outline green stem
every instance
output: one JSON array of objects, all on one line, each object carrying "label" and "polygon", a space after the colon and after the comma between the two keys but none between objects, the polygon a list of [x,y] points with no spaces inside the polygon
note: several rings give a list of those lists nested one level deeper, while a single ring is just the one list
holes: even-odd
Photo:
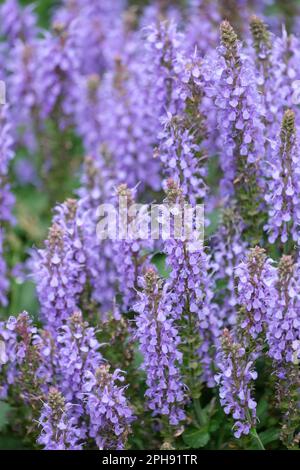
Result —
[{"label": "green stem", "polygon": [[197,420],[201,427],[202,426],[205,424],[205,419],[203,411],[201,407],[200,401],[199,398],[194,398],[193,401],[194,408]]},{"label": "green stem", "polygon": [[265,448],[255,428],[252,428],[251,433],[252,436],[256,442],[260,450],[265,450]]},{"label": "green stem", "polygon": [[[256,442],[260,450],[265,450],[264,446],[257,432],[255,427],[252,427],[250,433],[253,438]],[[251,418],[249,410],[247,410],[246,413],[246,415],[248,419],[249,423],[251,423]]]}]

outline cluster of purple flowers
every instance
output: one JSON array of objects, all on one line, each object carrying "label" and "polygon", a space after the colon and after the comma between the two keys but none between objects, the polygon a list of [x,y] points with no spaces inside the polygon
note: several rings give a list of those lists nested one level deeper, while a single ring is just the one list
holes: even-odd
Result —
[{"label": "cluster of purple flowers", "polygon": [[216,282],[225,282],[224,288],[218,290],[218,303],[221,310],[220,316],[223,320],[224,326],[233,325],[236,321],[236,307],[238,303],[236,288],[236,273],[235,269],[241,262],[248,247],[248,243],[241,237],[245,229],[245,225],[241,217],[238,212],[236,205],[231,206],[233,207],[224,208],[221,217],[221,222],[217,232],[214,236],[212,242],[212,267],[215,273],[214,276]]},{"label": "cluster of purple flowers", "polygon": [[247,329],[251,337],[255,339],[264,330],[269,309],[273,308],[275,299],[274,294],[274,272],[275,270],[270,261],[266,256],[264,248],[255,247],[248,252],[248,257],[246,261],[242,261],[238,266],[235,272],[238,282],[237,288],[239,304],[245,309],[245,315],[241,322],[241,327]]},{"label": "cluster of purple flowers", "polygon": [[85,380],[84,391],[86,395],[86,407],[90,420],[90,428],[89,433],[90,437],[94,438],[99,449],[103,449],[110,448],[120,450],[124,449],[124,446],[127,441],[130,430],[130,425],[133,420],[133,415],[132,410],[128,404],[124,393],[125,387],[120,387],[119,382],[123,382],[124,378],[120,370],[116,370],[113,374],[109,374],[109,366],[102,364],[94,373],[86,369],[85,376]]},{"label": "cluster of purple flowers", "polygon": [[281,364],[285,362],[289,363],[298,364],[300,357],[300,337],[299,294],[299,264],[294,262],[292,256],[284,255],[281,259],[278,268],[278,272],[275,281],[276,290],[275,303],[269,311],[267,322],[268,326],[267,334],[267,338],[269,345],[269,353],[273,360]]},{"label": "cluster of purple flowers", "polygon": [[6,397],[10,386],[19,380],[21,384],[23,380],[22,367],[27,360],[31,342],[37,330],[35,326],[32,325],[32,321],[27,313],[28,312],[22,312],[17,318],[12,316],[5,322],[1,322],[0,328],[1,348],[1,365],[2,381],[0,389],[2,399]]},{"label": "cluster of purple flowers", "polygon": [[12,213],[12,209],[14,204],[14,199],[8,177],[10,161],[14,157],[13,144],[13,140],[11,134],[9,110],[7,106],[8,105],[2,106],[0,112],[0,189],[0,251],[2,255],[0,263],[0,305],[5,306],[7,305],[7,293],[9,286],[7,278],[7,268],[5,258],[2,256],[5,249],[5,228],[14,222],[14,218]]},{"label": "cluster of purple flowers", "polygon": [[[123,388],[117,382],[124,379],[117,370],[114,374],[108,374],[108,367],[99,351],[100,345],[97,339],[95,329],[83,320],[81,312],[76,310],[55,332],[46,328],[39,330],[33,326],[29,315],[25,312],[17,317],[10,317],[7,322],[2,322],[0,328],[1,360],[1,397],[5,398],[17,383],[22,392],[18,399],[22,399],[31,406],[41,428],[38,444],[43,445],[45,449],[81,449],[89,435],[96,443],[101,448],[115,448],[115,435],[118,435],[118,448],[122,448],[125,444],[133,417],[133,413],[127,401]],[[99,409],[95,409],[95,400],[96,396],[103,403],[98,405]],[[103,376],[98,374],[103,368],[107,371]],[[113,402],[116,408],[112,415]],[[90,421],[88,426],[86,422],[87,416]]]},{"label": "cluster of purple flowers", "polygon": [[[200,361],[202,370],[201,379],[209,386],[214,386],[212,363],[211,350],[216,344],[221,323],[217,313],[217,309],[213,299],[213,281],[209,273],[210,269],[210,259],[206,254],[200,240],[195,237],[186,239],[184,236],[177,239],[170,239],[165,242],[166,262],[171,270],[169,282],[170,286],[175,292],[175,301],[173,301],[173,307],[178,318],[183,317],[187,323],[191,323],[199,335],[199,344],[197,350],[198,361]],[[182,208],[184,203],[183,192],[173,180],[168,180],[167,193],[167,200],[170,204],[178,203]]]},{"label": "cluster of purple flowers", "polygon": [[1,23],[1,34],[7,39],[7,46],[13,46],[18,39],[25,41],[31,40],[37,32],[37,28],[36,25],[37,21],[33,6],[32,5],[22,8],[17,0],[6,0],[1,7],[0,11]]},{"label": "cluster of purple flowers", "polygon": [[[114,243],[114,255],[116,260],[117,272],[118,290],[122,296],[122,310],[126,311],[131,310],[136,301],[137,295],[137,290],[139,286],[139,278],[143,275],[149,264],[149,253],[152,247],[151,241],[138,239],[137,235],[128,233],[123,235],[125,239]],[[121,198],[121,204],[119,204],[120,216],[124,210],[127,219],[127,224],[130,225],[133,221],[129,213],[130,208],[132,208],[135,202],[135,191],[130,189],[125,185],[120,185],[117,189],[118,198]]]},{"label": "cluster of purple flowers", "polygon": [[176,425],[185,418],[183,408],[185,397],[183,384],[180,372],[180,365],[182,361],[182,354],[178,348],[180,341],[179,333],[175,323],[172,301],[172,293],[168,291],[168,284],[162,286],[154,269],[149,267],[142,281],[143,291],[139,296],[139,300],[134,308],[138,315],[136,321],[136,334],[144,360],[142,367],[147,373],[147,388],[146,395],[149,407],[155,415],[160,414],[168,416],[171,424]]},{"label": "cluster of purple flowers", "polygon": [[221,44],[218,51],[218,57],[215,65],[216,69],[212,70],[213,74],[212,80],[214,81],[212,93],[217,111],[218,123],[220,130],[220,164],[224,174],[221,191],[224,198],[228,198],[234,194],[234,185],[244,178],[249,179],[250,174],[257,171],[259,156],[264,143],[262,115],[263,111],[260,101],[260,96],[255,83],[255,76],[248,57],[244,57],[236,34],[229,22],[225,21],[221,25]]},{"label": "cluster of purple flowers", "polygon": [[53,387],[49,390],[49,394],[47,397],[47,402],[44,403],[39,420],[39,424],[41,428],[41,432],[37,442],[47,450],[81,450],[83,445],[78,443],[82,436],[82,431],[76,427],[75,418],[71,414],[72,406],[70,403],[66,403],[60,392]]},{"label": "cluster of purple flowers", "polygon": [[73,200],[69,200],[62,206],[58,208],[58,212],[49,231],[49,236],[45,243],[45,248],[34,253],[33,266],[33,275],[36,282],[38,296],[41,306],[41,314],[47,324],[51,325],[56,328],[60,325],[62,321],[70,316],[76,308],[85,282],[85,271],[84,269],[85,257],[78,231],[76,215],[77,203]]},{"label": "cluster of purple flowers", "polygon": [[81,229],[83,246],[85,257],[85,261],[86,277],[91,289],[91,303],[101,306],[101,310],[104,314],[111,307],[113,299],[115,295],[117,274],[115,264],[113,263],[114,255],[113,242],[109,239],[104,239],[100,242],[95,235],[97,231],[97,224],[99,220],[98,211],[98,207],[102,204],[111,199],[111,195],[114,187],[114,182],[109,168],[105,167],[105,158],[106,154],[103,148],[102,154],[97,153],[95,157],[87,156],[84,161],[82,185],[79,191],[78,214],[78,225]]},{"label": "cluster of purple flowers", "polygon": [[256,419],[256,409],[257,405],[253,396],[253,382],[257,377],[257,373],[254,369],[254,359],[248,354],[242,345],[234,341],[229,331],[225,329],[223,334],[221,350],[217,359],[219,370],[216,380],[219,385],[220,400],[226,414],[231,414],[235,420],[234,429],[234,435],[238,438],[243,434],[249,434],[251,428],[255,427]]},{"label": "cluster of purple flowers", "polygon": [[269,234],[269,240],[272,244],[278,237],[284,244],[291,237],[295,242],[299,242],[299,220],[300,215],[299,196],[300,192],[298,175],[300,174],[299,151],[295,126],[295,116],[293,111],[287,110],[284,115],[280,132],[279,141],[275,143],[270,162],[270,177],[268,183],[268,190],[265,199],[269,207],[269,220],[265,227]]}]

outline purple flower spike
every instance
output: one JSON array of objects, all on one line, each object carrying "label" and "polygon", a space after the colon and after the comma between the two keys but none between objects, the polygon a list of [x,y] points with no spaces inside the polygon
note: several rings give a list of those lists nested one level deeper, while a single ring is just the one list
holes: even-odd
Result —
[{"label": "purple flower spike", "polygon": [[85,264],[85,255],[80,237],[77,216],[77,204],[75,200],[69,200],[64,204],[57,207],[57,214],[54,218],[54,223],[50,229],[48,238],[45,242],[45,248],[35,251],[33,257],[33,276],[36,282],[38,296],[41,307],[41,313],[44,323],[52,327],[56,328],[75,311],[81,294],[84,288],[86,279]]},{"label": "purple flower spike", "polygon": [[14,143],[11,136],[10,116],[7,105],[1,105],[0,108],[0,251],[1,255],[0,268],[0,305],[5,306],[7,305],[7,294],[9,287],[9,282],[7,278],[7,271],[6,262],[4,257],[5,249],[5,227],[9,224],[14,224],[14,218],[12,214],[12,209],[14,205],[15,199],[12,193],[8,177],[10,160],[14,157],[13,145]]},{"label": "purple flower spike", "polygon": [[268,312],[273,308],[275,304],[276,294],[274,285],[276,277],[276,270],[272,265],[272,261],[266,257],[265,250],[257,246],[249,251],[246,261],[242,261],[236,269],[238,300],[241,306],[245,309],[243,318],[240,326],[247,331],[254,340],[265,330]]},{"label": "purple flower spike", "polygon": [[45,450],[82,450],[82,443],[79,442],[83,439],[82,431],[76,425],[76,421],[72,414],[72,409],[73,405],[65,402],[63,395],[56,388],[51,388],[47,398],[47,402],[44,403],[39,420],[39,424],[41,427],[41,433],[37,440],[38,444],[42,445]]},{"label": "purple flower spike", "polygon": [[139,300],[133,309],[138,313],[136,320],[136,338],[138,339],[143,359],[142,369],[146,372],[147,389],[146,394],[148,408],[152,411],[154,416],[161,415],[166,415],[171,425],[177,425],[186,417],[183,408],[185,400],[185,394],[179,367],[182,361],[182,354],[179,350],[180,341],[179,333],[174,321],[174,314],[172,306],[173,295],[168,290],[168,284],[163,285],[153,268],[149,268],[141,281],[143,288],[143,292],[139,293]]},{"label": "purple flower spike", "polygon": [[123,382],[124,378],[120,370],[116,370],[113,374],[109,373],[109,365],[102,365],[94,372],[85,370],[85,381],[84,390],[86,393],[86,407],[87,413],[90,419],[89,432],[90,436],[95,439],[96,444],[100,450],[110,450],[108,449],[120,450],[124,449],[131,429],[131,423],[133,420],[133,413],[127,402],[125,395],[125,387],[120,387],[119,382]]},{"label": "purple flower spike", "polygon": [[268,205],[268,222],[264,228],[269,233],[269,242],[272,243],[279,239],[282,243],[286,243],[291,237],[295,242],[300,242],[300,233],[299,229],[300,221],[300,182],[299,178],[300,172],[300,156],[295,124],[295,115],[293,111],[287,110],[284,115],[279,137],[272,151],[272,157],[268,174],[268,190],[265,196],[265,199]]},{"label": "purple flower spike", "polygon": [[284,255],[281,259],[278,268],[278,273],[276,281],[276,286],[277,294],[275,304],[268,314],[267,323],[268,321],[267,337],[269,348],[269,354],[278,366],[283,365],[286,363],[298,364],[300,359],[300,313],[299,264],[294,262],[291,256]]},{"label": "purple flower spike", "polygon": [[234,341],[229,331],[226,328],[223,333],[222,343],[217,356],[217,364],[219,372],[216,376],[216,381],[219,386],[219,392],[220,400],[226,414],[230,414],[235,421],[233,428],[235,438],[240,438],[242,434],[248,435],[252,427],[255,427],[256,421],[256,403],[253,397],[253,381],[257,379],[257,374],[254,369],[253,358],[247,354],[244,347]]}]

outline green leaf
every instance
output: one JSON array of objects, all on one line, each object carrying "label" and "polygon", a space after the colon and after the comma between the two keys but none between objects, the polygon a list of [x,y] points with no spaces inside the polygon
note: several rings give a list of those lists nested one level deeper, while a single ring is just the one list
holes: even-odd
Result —
[{"label": "green leaf", "polygon": [[[260,418],[260,426],[262,426],[265,420],[268,416],[268,404],[267,400],[263,399],[261,399],[258,404],[257,409],[257,414]],[[258,428],[259,430],[259,427]]]},{"label": "green leaf", "polygon": [[210,224],[206,227],[205,226],[206,236],[208,237],[212,236],[217,230],[218,226],[220,222],[220,210],[218,209],[216,209],[210,213],[208,217],[209,217]]},{"label": "green leaf", "polygon": [[185,443],[186,444],[191,448],[197,448],[204,447],[209,441],[210,436],[206,429],[191,428],[183,434],[183,439]]},{"label": "green leaf", "polygon": [[10,450],[14,449],[16,450],[20,450],[25,448],[23,443],[21,439],[17,437],[11,436],[0,436],[0,449],[3,450]]},{"label": "green leaf", "polygon": [[165,255],[158,253],[159,254],[155,254],[152,258],[152,262],[156,267],[161,277],[166,278],[168,278],[170,273],[170,269],[166,266],[166,262],[165,264],[166,259]]},{"label": "green leaf", "polygon": [[278,429],[272,428],[265,431],[259,433],[260,438],[263,444],[266,445],[270,443],[279,439],[279,433]]},{"label": "green leaf", "polygon": [[220,421],[216,419],[212,419],[209,424],[209,430],[210,432],[214,432],[218,429],[220,428],[221,424],[221,422]]},{"label": "green leaf", "polygon": [[0,431],[3,430],[8,423],[8,414],[10,410],[10,406],[6,403],[2,401],[0,401]]}]

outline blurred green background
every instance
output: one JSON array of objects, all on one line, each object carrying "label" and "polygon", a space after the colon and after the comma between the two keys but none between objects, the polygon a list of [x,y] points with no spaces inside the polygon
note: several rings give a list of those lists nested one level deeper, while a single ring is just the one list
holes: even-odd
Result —
[{"label": "blurred green background", "polygon": [[[28,4],[33,3],[37,5],[36,10],[39,16],[40,21],[40,25],[46,27],[49,23],[49,18],[51,17],[51,13],[54,9],[62,3],[56,0],[19,0],[21,4]],[[300,0],[276,0],[278,1],[273,1],[274,5],[269,9],[270,13],[275,14],[281,12],[288,16],[293,13],[294,8],[293,7],[300,4]],[[151,3],[151,0],[128,0],[128,4],[131,5],[143,6]],[[173,0],[172,4],[182,5],[187,4],[189,0]],[[0,0],[0,4],[3,3],[4,0]],[[219,0],[210,0],[211,2],[215,1],[217,2]],[[232,2],[228,2],[228,3],[232,5]],[[112,2],[115,0],[111,0]]]}]

